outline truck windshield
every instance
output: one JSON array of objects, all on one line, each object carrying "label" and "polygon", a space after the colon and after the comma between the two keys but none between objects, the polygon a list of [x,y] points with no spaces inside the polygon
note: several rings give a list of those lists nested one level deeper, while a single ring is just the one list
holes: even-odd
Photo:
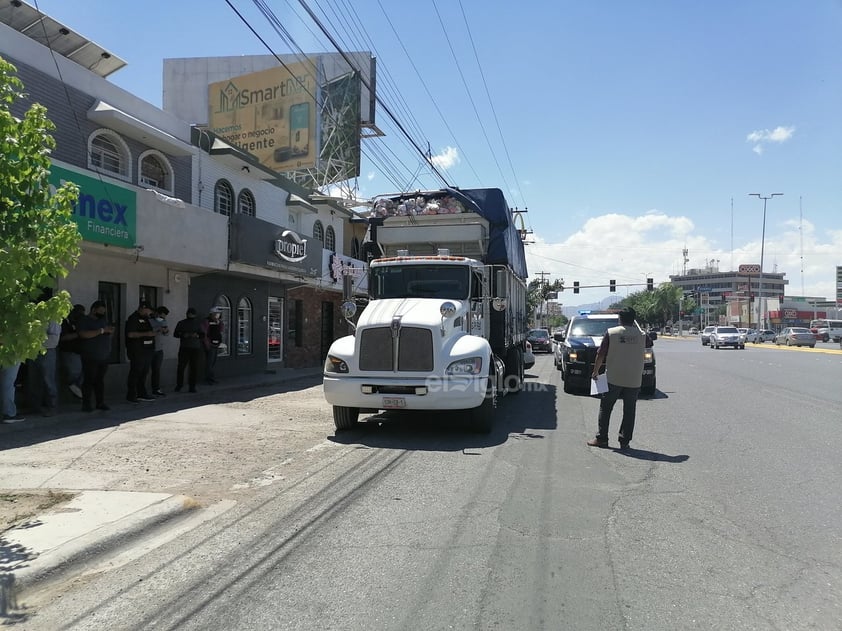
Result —
[{"label": "truck windshield", "polygon": [[371,268],[370,291],[372,299],[403,298],[442,298],[456,300],[466,300],[469,295],[469,268],[465,266],[437,265],[407,265]]}]

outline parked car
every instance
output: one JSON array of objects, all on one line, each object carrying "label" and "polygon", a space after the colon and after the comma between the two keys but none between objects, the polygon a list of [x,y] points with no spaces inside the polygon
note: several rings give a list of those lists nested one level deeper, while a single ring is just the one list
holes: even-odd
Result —
[{"label": "parked car", "polygon": [[[586,393],[590,392],[592,370],[597,351],[608,328],[620,325],[617,312],[586,312],[571,318],[564,333],[554,335],[555,343],[554,362],[556,367],[561,373],[561,378],[564,383],[564,392],[570,393],[578,391]],[[652,348],[645,349],[642,383],[640,394],[653,396],[656,389],[656,365],[654,352]]]},{"label": "parked car", "polygon": [[527,341],[525,341],[525,349],[523,361],[524,361],[524,369],[528,370],[534,367],[535,361],[535,357],[532,348],[531,344]]},{"label": "parked car", "polygon": [[540,329],[533,329],[528,332],[527,339],[531,344],[533,353],[541,352],[552,353],[552,347],[550,334],[548,330],[542,328]]},{"label": "parked car", "polygon": [[761,343],[767,341],[774,341],[776,335],[774,331],[767,329],[761,330],[752,330],[747,337],[747,342],[757,343]]},{"label": "parked car", "polygon": [[738,349],[745,349],[745,336],[739,332],[738,328],[731,326],[716,326],[710,334],[709,344],[711,348],[716,349],[729,346]]},{"label": "parked car", "polygon": [[699,334],[699,332],[698,328],[694,327],[691,327],[688,332],[689,335],[695,335]]},{"label": "parked car", "polygon": [[716,327],[714,326],[706,326],[702,331],[700,335],[701,342],[703,346],[710,344],[710,335]]},{"label": "parked car", "polygon": [[785,344],[787,346],[808,346],[813,349],[816,344],[816,337],[810,330],[805,327],[786,327],[775,338],[775,345]]},{"label": "parked car", "polygon": [[817,328],[814,333],[816,339],[823,342],[828,342],[830,339],[830,329],[826,328]]}]

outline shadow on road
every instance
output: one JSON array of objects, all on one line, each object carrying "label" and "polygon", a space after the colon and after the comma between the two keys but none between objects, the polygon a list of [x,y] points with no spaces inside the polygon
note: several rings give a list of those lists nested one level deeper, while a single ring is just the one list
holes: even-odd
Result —
[{"label": "shadow on road", "polygon": [[642,460],[658,462],[678,463],[682,463],[689,460],[689,455],[679,455],[671,456],[656,452],[632,448],[624,450],[618,449],[612,449],[616,452],[627,457]]},{"label": "shadow on road", "polygon": [[199,391],[193,394],[185,392],[173,393],[150,402],[131,404],[124,402],[117,393],[109,393],[117,403],[106,397],[106,402],[113,408],[108,411],[81,412],[77,403],[72,411],[68,410],[49,418],[36,417],[14,426],[2,425],[0,431],[0,450],[13,449],[116,426],[131,422],[202,406],[243,403],[271,395],[306,389],[321,384],[322,375],[290,376],[284,379],[273,380],[249,378],[233,379],[217,386],[200,386]]},{"label": "shadow on road", "polygon": [[388,411],[361,418],[358,429],[338,433],[327,438],[334,443],[391,449],[433,451],[456,451],[501,445],[511,438],[526,439],[543,439],[541,431],[552,430],[557,426],[556,387],[545,383],[526,381],[522,394],[510,395],[498,399],[494,426],[490,434],[477,434],[467,429],[468,411]]}]

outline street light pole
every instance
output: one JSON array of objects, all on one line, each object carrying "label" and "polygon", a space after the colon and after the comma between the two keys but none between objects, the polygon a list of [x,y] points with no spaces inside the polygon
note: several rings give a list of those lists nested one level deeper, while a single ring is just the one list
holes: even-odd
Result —
[{"label": "street light pole", "polygon": [[[765,197],[759,193],[750,193],[749,196],[755,196],[763,200],[763,217],[762,222],[761,253],[758,292],[758,322],[760,323],[762,317],[762,324],[761,329],[766,329],[766,314],[763,308],[762,285],[765,242],[766,206],[768,200],[776,196],[783,196],[783,193],[773,193]],[[750,283],[749,279],[749,292],[751,295]]]}]

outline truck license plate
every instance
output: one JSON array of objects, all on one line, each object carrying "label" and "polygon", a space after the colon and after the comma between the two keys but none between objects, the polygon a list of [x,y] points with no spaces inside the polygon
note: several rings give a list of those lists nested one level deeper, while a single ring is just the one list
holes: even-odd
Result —
[{"label": "truck license plate", "polygon": [[406,407],[406,402],[404,397],[383,397],[382,404],[383,409],[400,409]]}]

